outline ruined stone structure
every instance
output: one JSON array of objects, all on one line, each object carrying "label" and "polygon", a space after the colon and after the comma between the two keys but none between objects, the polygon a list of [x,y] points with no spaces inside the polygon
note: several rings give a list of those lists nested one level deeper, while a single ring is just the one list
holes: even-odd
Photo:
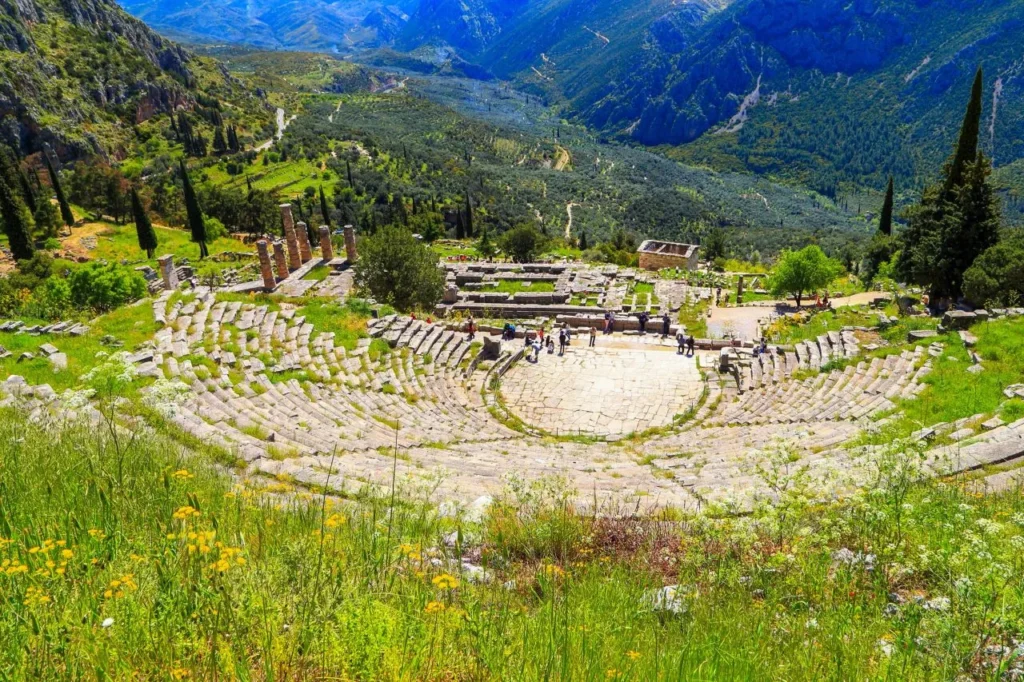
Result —
[{"label": "ruined stone structure", "polygon": [[178,280],[175,269],[172,255],[165,255],[157,259],[163,282],[163,288],[166,290],[176,290],[178,286]]},{"label": "ruined stone structure", "polygon": [[645,240],[638,249],[640,267],[645,270],[654,271],[666,268],[678,268],[684,270],[695,270],[698,266],[698,246],[678,243],[652,240]]},{"label": "ruined stone structure", "polygon": [[319,226],[319,234],[322,260],[329,262],[333,259],[333,246],[331,241],[330,228],[325,225]]},{"label": "ruined stone structure", "polygon": [[287,278],[289,274],[288,264],[287,264],[284,245],[280,240],[273,242],[274,257],[278,279],[283,280]]},{"label": "ruined stone structure", "polygon": [[290,272],[300,268],[302,263],[300,259],[300,255],[291,204],[283,204],[280,206],[285,238],[287,245],[288,265]]},{"label": "ruined stone structure", "polygon": [[346,252],[346,256],[349,264],[354,264],[358,258],[356,243],[355,230],[353,225],[346,225],[344,228],[344,236]]},{"label": "ruined stone structure", "polygon": [[257,243],[257,249],[264,289],[269,292],[274,290],[277,284],[273,270],[272,262],[268,247],[268,242],[260,239]]},{"label": "ruined stone structure", "polygon": [[304,264],[312,260],[312,254],[309,240],[308,225],[304,222],[298,222],[295,228],[296,236],[297,236],[300,256],[300,260]]}]

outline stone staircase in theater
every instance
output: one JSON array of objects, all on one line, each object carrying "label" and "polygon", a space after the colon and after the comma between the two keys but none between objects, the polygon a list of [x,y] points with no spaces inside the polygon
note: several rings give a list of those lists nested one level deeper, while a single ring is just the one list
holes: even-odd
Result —
[{"label": "stone staircase in theater", "polygon": [[[501,491],[512,474],[528,481],[556,475],[575,487],[583,504],[697,507],[712,502],[743,504],[754,495],[769,494],[760,470],[778,463],[782,451],[786,468],[805,471],[813,480],[858,483],[872,475],[872,448],[850,445],[859,434],[877,427],[899,399],[913,399],[923,388],[936,349],[917,348],[883,357],[849,359],[845,368],[800,379],[802,356],[813,367],[810,350],[753,358],[739,381],[706,365],[707,394],[696,414],[682,427],[642,442],[557,441],[514,430],[494,416],[487,379],[506,370],[518,358],[519,344],[485,360],[481,336],[474,342],[443,325],[394,315],[370,321],[367,336],[349,349],[335,344],[335,335],[316,330],[293,305],[220,300],[202,287],[190,301],[162,295],[152,302],[154,318],[162,325],[147,350],[132,355],[142,374],[178,379],[190,388],[186,400],[175,407],[170,420],[179,428],[245,462],[247,474],[288,480],[313,488],[344,492],[388,488],[394,474],[404,486],[423,489],[438,499],[468,501]],[[928,471],[939,475],[1014,462],[1024,454],[1024,422],[981,428],[979,418],[941,427],[942,443],[927,452]],[[21,403],[37,418],[67,412],[60,398],[48,387],[27,385],[17,376],[0,383],[0,404]],[[1005,487],[1014,478],[997,471],[991,485]],[[855,346],[841,339],[838,347],[845,359]],[[390,353],[375,352],[380,339],[393,349]],[[702,365],[718,364],[715,355],[702,355]],[[826,363],[818,344],[818,367]]]}]

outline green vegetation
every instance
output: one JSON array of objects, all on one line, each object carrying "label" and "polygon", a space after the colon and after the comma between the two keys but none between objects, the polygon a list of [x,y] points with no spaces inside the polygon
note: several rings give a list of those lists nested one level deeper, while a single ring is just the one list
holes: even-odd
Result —
[{"label": "green vegetation", "polygon": [[409,232],[397,227],[387,227],[382,229],[372,236],[363,240],[360,249],[360,258],[356,265],[355,281],[358,287],[372,295],[375,299],[403,311],[416,310],[431,310],[441,300],[445,279],[444,271],[439,268],[436,254],[427,246],[415,239]]},{"label": "green vegetation", "polygon": [[772,273],[770,280],[770,289],[775,296],[794,295],[798,309],[804,296],[825,289],[838,277],[842,270],[842,266],[838,261],[828,258],[818,246],[813,245],[796,252],[784,252]]},{"label": "green vegetation", "polygon": [[522,293],[549,293],[554,291],[554,283],[549,281],[540,281],[526,282],[518,280],[503,279],[498,281],[494,291],[511,294]]}]

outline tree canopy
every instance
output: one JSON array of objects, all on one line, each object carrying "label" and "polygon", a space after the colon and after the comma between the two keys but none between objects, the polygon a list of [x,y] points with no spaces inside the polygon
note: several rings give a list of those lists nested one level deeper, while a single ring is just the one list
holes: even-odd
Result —
[{"label": "tree canopy", "polygon": [[793,295],[799,308],[804,296],[827,286],[838,277],[842,270],[842,265],[837,260],[829,258],[817,245],[811,245],[799,251],[784,251],[770,277],[771,292],[776,296]]},{"label": "tree canopy", "polygon": [[541,251],[545,241],[544,236],[532,225],[524,223],[511,229],[500,237],[500,244],[503,251],[508,254],[514,261],[522,263],[533,261]]},{"label": "tree canopy", "polygon": [[972,303],[977,306],[995,305],[1004,307],[1019,306],[1024,299],[1024,233],[1018,230],[999,243],[983,252],[964,273],[964,296]]},{"label": "tree canopy", "polygon": [[408,230],[398,226],[388,226],[379,229],[374,235],[364,238],[360,244],[360,257],[355,267],[355,284],[379,302],[390,304],[399,310],[432,310],[444,294],[445,272],[439,267],[437,254],[426,245],[414,237]]}]

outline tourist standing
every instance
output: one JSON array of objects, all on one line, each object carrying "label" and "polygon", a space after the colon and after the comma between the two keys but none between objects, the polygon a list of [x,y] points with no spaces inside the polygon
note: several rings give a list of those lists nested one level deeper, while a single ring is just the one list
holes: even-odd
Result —
[{"label": "tourist standing", "polygon": [[687,340],[684,331],[680,328],[677,332],[676,336],[676,340],[678,348],[677,354],[684,354]]},{"label": "tourist standing", "polygon": [[468,333],[468,340],[473,341],[475,337],[476,327],[475,321],[472,316],[470,316],[466,326],[466,329]]},{"label": "tourist standing", "polygon": [[604,324],[603,332],[606,336],[611,333],[611,311],[606,311],[604,315]]},{"label": "tourist standing", "polygon": [[566,347],[568,344],[568,335],[567,330],[564,326],[559,332],[559,354],[560,356],[564,355]]},{"label": "tourist standing", "polygon": [[597,336],[596,327],[591,326],[589,333],[589,347],[593,348],[596,344],[596,340]]},{"label": "tourist standing", "polygon": [[646,327],[649,317],[647,311],[640,313],[638,317],[640,334],[645,336],[646,332]]},{"label": "tourist standing", "polygon": [[688,355],[692,356],[695,352],[695,340],[691,333],[688,339],[687,343],[688,347]]},{"label": "tourist standing", "polygon": [[668,337],[670,333],[670,319],[669,314],[665,313],[662,318],[662,338],[664,339]]},{"label": "tourist standing", "polygon": [[535,336],[532,344],[533,356],[533,363],[538,363],[542,348],[542,344],[539,336]]}]

